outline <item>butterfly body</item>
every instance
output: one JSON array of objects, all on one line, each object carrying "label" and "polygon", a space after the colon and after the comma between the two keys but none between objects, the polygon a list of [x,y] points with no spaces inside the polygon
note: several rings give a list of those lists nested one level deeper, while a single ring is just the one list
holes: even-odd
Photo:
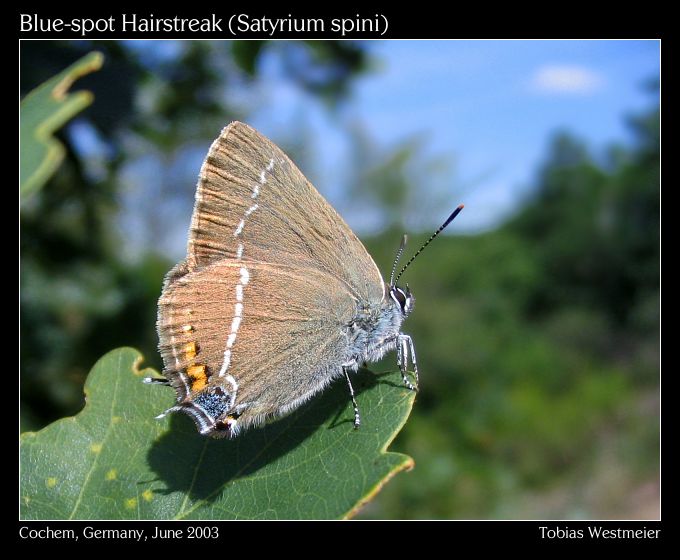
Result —
[{"label": "butterfly body", "polygon": [[[379,307],[359,309],[347,328],[347,335],[352,359],[343,365],[354,370],[358,369],[359,365],[364,362],[374,362],[379,360],[388,352],[396,348],[401,329],[401,325],[413,306],[414,297],[410,296],[410,306],[408,310],[403,309],[398,301],[394,301],[391,297],[384,297]],[[386,295],[391,291],[390,286],[386,285]]]}]

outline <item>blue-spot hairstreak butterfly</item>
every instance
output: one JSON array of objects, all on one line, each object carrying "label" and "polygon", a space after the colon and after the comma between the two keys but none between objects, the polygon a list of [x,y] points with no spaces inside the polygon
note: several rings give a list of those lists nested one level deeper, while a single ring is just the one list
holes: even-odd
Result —
[{"label": "blue-spot hairstreak butterfly", "polygon": [[[355,427],[361,424],[350,376],[362,363],[375,361],[394,349],[405,386],[415,390],[418,380],[415,350],[410,336],[401,332],[402,323],[412,310],[415,300],[409,289],[396,286],[400,276],[422,249],[444,229],[462,209],[461,204],[395,276],[397,264],[406,243],[404,236],[387,283],[369,254],[346,223],[277,146],[249,126],[236,121],[225,128],[212,145],[200,173],[185,260],[176,265],[166,276],[159,304],[157,324],[165,378],[150,378],[146,381],[172,385],[177,394],[177,403],[159,417],[178,410],[191,416],[201,433],[215,437],[234,436],[244,429],[290,413],[338,378],[345,378],[354,407]],[[411,360],[416,386],[411,383],[406,372]]]}]

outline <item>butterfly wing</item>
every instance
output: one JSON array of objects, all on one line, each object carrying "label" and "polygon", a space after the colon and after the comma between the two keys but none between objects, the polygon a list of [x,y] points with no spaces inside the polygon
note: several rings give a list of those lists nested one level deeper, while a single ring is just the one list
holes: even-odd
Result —
[{"label": "butterfly wing", "polygon": [[344,283],[350,292],[370,303],[380,302],[384,296],[384,285],[379,270],[362,244],[344,221],[279,148],[252,128],[240,122],[234,122],[225,128],[211,147],[200,173],[188,245],[187,266],[189,270],[195,270],[222,259],[239,260],[244,258],[267,263],[295,264],[324,271]]},{"label": "butterfly wing", "polygon": [[195,403],[200,400],[199,395],[219,386],[232,397],[230,412],[238,411],[240,428],[262,423],[266,418],[282,415],[298,406],[342,373],[342,365],[351,358],[347,328],[356,312],[357,301],[341,280],[316,268],[302,267],[297,264],[274,264],[248,260],[222,259],[193,272],[181,265],[168,279],[159,303],[160,348],[166,365],[165,374],[178,391],[180,402],[190,395]]},{"label": "butterfly wing", "polygon": [[342,374],[342,365],[356,358],[351,356],[350,325],[359,312],[378,309],[385,296],[384,282],[373,260],[349,227],[278,147],[248,126],[237,122],[226,127],[210,149],[200,173],[186,259],[168,274],[159,304],[158,328],[165,375],[178,392],[178,409],[190,413],[203,433],[224,434],[221,423],[237,420],[241,427],[260,423],[268,417],[287,413],[327,385],[333,378]]}]

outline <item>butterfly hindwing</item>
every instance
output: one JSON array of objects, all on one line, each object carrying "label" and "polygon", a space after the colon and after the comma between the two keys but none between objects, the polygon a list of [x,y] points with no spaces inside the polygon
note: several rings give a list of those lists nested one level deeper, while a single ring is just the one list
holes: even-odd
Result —
[{"label": "butterfly hindwing", "polygon": [[[197,271],[179,270],[169,278],[159,304],[160,347],[166,366],[164,373],[178,391],[180,402],[188,397],[194,399],[202,392],[218,385],[234,395],[234,410],[239,409],[241,427],[260,423],[268,417],[279,416],[309,398],[342,373],[341,364],[350,359],[347,328],[356,311],[356,301],[341,282],[322,271],[292,265],[277,265],[245,260],[238,263],[222,259]],[[227,380],[228,375],[235,381],[236,391],[232,382]]]}]

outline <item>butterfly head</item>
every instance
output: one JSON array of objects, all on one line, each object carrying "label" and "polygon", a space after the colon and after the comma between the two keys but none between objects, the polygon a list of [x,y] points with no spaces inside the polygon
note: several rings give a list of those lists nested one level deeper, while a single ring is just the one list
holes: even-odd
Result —
[{"label": "butterfly head", "polygon": [[396,303],[404,318],[408,316],[412,310],[415,302],[415,299],[410,290],[408,283],[405,289],[395,285],[389,286],[389,294],[392,300]]}]

